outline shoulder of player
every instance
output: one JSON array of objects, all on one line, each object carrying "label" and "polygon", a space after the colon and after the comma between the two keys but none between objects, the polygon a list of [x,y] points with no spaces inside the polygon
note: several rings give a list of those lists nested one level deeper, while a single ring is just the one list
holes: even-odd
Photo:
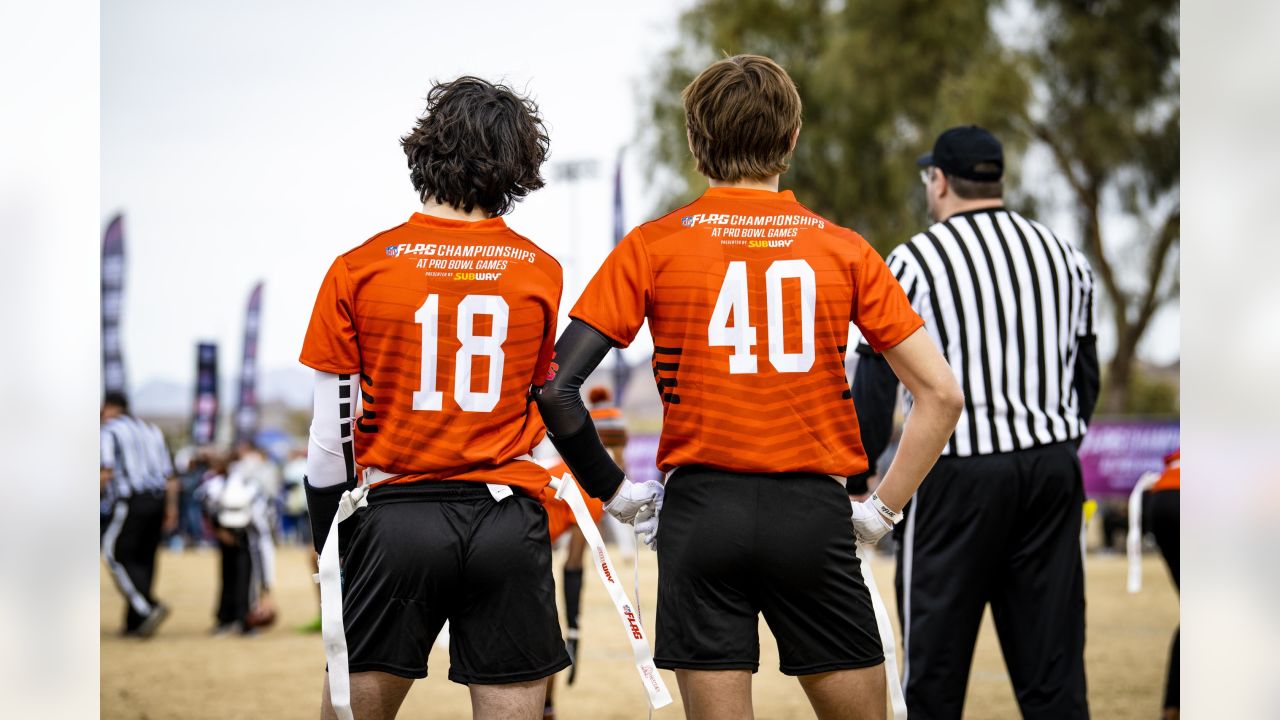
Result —
[{"label": "shoulder of player", "polygon": [[[406,227],[410,224],[405,222],[377,233],[362,243],[337,256],[348,262],[363,251],[376,246],[389,234],[393,233]],[[385,248],[381,251],[385,254]]]},{"label": "shoulder of player", "polygon": [[537,255],[539,259],[544,258],[550,261],[558,273],[563,276],[563,267],[556,257],[542,248],[536,243],[527,237],[515,231],[508,226],[507,231],[512,238],[529,246]]},{"label": "shoulder of player", "polygon": [[797,200],[792,203],[801,212],[795,213],[807,215],[822,223],[814,228],[820,233],[845,241],[853,243],[861,251],[875,252],[869,242],[859,233],[851,228],[843,226],[816,212]]}]

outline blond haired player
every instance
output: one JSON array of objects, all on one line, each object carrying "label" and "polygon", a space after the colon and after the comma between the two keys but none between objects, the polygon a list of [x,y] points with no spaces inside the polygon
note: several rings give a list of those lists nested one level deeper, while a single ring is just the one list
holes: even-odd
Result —
[{"label": "blond haired player", "polygon": [[[758,618],[762,613],[778,643],[782,672],[797,676],[819,718],[883,718],[886,691],[882,649],[870,599],[855,552],[855,537],[872,543],[888,532],[953,430],[963,400],[950,370],[884,262],[862,237],[812,212],[778,187],[801,129],[801,100],[786,71],[767,58],[743,54],[712,64],[686,88],[683,95],[690,150],[711,187],[691,204],[633,230],[608,257],[570,313],[573,320],[556,344],[556,372],[537,397],[551,437],[582,486],[595,497],[610,498],[605,511],[636,515],[649,543],[657,542],[659,573],[655,663],[676,673],[688,718],[751,718],[751,676],[758,668]],[[657,462],[667,477],[665,487],[631,483],[604,451],[578,392],[583,380],[611,348],[629,345],[646,320],[653,335],[655,376],[665,412]],[[875,497],[850,509],[843,479],[867,468],[843,363],[851,321],[889,360],[918,400],[896,459]],[[660,507],[661,538],[647,509]]]}]

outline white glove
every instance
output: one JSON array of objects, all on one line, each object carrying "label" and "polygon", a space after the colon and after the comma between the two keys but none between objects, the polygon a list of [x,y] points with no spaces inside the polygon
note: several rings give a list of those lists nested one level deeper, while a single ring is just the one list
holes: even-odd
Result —
[{"label": "white glove", "polygon": [[642,521],[638,520],[634,525],[635,532],[642,536],[642,541],[652,550],[656,551],[656,540],[658,529],[659,517],[663,504],[665,493],[665,486],[659,485],[659,490],[656,496],[655,501],[656,506],[652,517]]},{"label": "white glove", "polygon": [[656,538],[657,524],[657,513],[664,491],[663,485],[656,481],[650,480],[643,483],[635,483],[625,478],[612,499],[603,506],[604,510],[622,523],[634,525],[635,531],[646,534],[644,539],[647,545]]},{"label": "white glove", "polygon": [[877,544],[881,538],[889,532],[892,528],[887,519],[868,501],[851,501],[851,518],[855,536],[858,542],[873,545]]}]

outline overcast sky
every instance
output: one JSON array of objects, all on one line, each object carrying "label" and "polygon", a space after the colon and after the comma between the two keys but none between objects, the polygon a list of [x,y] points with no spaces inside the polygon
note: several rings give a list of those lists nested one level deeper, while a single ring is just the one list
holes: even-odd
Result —
[{"label": "overcast sky", "polygon": [[[189,384],[194,373],[196,341],[217,340],[224,379],[238,368],[244,306],[253,283],[266,280],[259,366],[265,371],[294,366],[316,290],[331,259],[374,234],[402,222],[418,207],[397,139],[411,127],[431,81],[469,73],[504,81],[536,98],[550,130],[553,161],[596,159],[597,178],[571,186],[549,174],[549,183],[507,216],[508,223],[561,259],[566,268],[565,311],[611,247],[612,168],[617,150],[634,139],[647,111],[642,98],[657,59],[677,39],[676,20],[685,0],[639,3],[240,2],[203,4],[150,1],[105,4],[102,11],[101,205],[105,222],[117,209],[126,212],[127,271],[122,340],[131,389],[158,378]],[[625,166],[627,226],[647,220],[653,206],[638,153]],[[1177,311],[1162,315],[1144,354],[1163,363],[1178,357]],[[636,343],[635,360],[649,352],[648,336]]]}]

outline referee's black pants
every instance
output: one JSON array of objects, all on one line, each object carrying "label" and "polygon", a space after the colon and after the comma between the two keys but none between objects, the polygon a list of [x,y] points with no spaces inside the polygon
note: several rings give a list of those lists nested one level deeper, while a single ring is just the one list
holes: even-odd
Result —
[{"label": "referee's black pants", "polygon": [[1085,617],[1083,568],[1081,563],[1080,534],[1084,494],[1079,462],[1073,444],[1060,443],[1015,452],[963,458],[941,457],[908,506],[906,519],[897,526],[899,545],[896,591],[905,644],[904,683],[911,720],[959,719],[962,715],[973,652],[985,605],[990,603],[1003,654],[1022,716],[1029,719],[1088,718],[1084,661]]},{"label": "referee's black pants", "polygon": [[137,631],[156,604],[152,594],[157,552],[163,536],[164,494],[141,493],[116,501],[108,524],[102,535],[102,551],[114,581],[126,600],[125,633]]}]

